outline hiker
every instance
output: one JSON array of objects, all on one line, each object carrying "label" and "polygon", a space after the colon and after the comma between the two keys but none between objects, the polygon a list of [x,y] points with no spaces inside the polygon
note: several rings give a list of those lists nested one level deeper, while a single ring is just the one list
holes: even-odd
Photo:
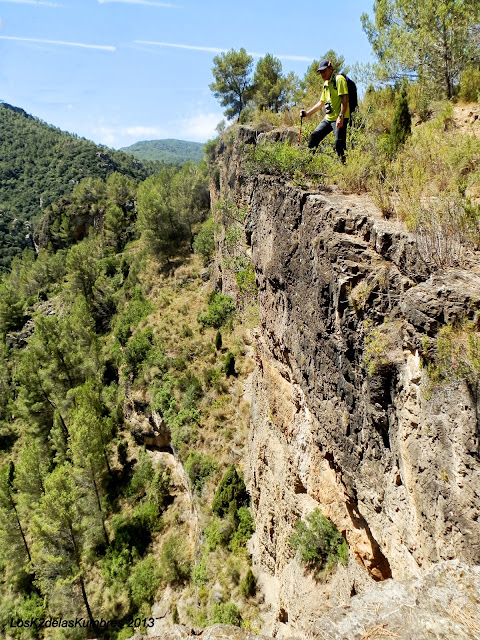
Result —
[{"label": "hiker", "polygon": [[317,148],[320,142],[333,130],[335,137],[335,149],[341,161],[345,162],[346,139],[347,127],[350,114],[348,85],[345,76],[341,75],[334,76],[334,70],[330,60],[322,60],[316,72],[321,74],[324,84],[320,100],[309,110],[301,109],[301,118],[314,114],[324,106],[325,110],[325,117],[311,135],[307,146],[311,149]]}]

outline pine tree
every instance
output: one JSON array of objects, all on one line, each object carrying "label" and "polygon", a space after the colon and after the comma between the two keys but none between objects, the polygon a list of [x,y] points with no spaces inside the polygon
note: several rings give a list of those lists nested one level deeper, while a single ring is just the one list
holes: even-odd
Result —
[{"label": "pine tree", "polygon": [[210,84],[210,88],[222,106],[227,107],[224,113],[229,119],[239,116],[251,98],[253,93],[253,85],[250,77],[253,60],[252,56],[248,55],[245,49],[241,47],[240,51],[231,50],[214,57],[214,66],[212,70],[215,79],[214,83]]},{"label": "pine tree", "polygon": [[27,541],[26,532],[25,528],[21,521],[13,485],[15,472],[13,463],[9,462],[0,472],[0,547],[3,551],[2,555],[6,558],[9,563],[16,560],[20,565],[31,561],[31,554],[29,545]]},{"label": "pine tree", "polygon": [[91,529],[95,529],[97,525],[101,525],[105,544],[108,544],[109,540],[105,524],[104,508],[102,504],[104,497],[104,482],[106,474],[110,472],[108,456],[108,448],[111,438],[111,423],[101,415],[101,403],[91,381],[89,381],[78,390],[76,396],[76,406],[72,413],[70,430],[71,434],[70,443],[76,481],[78,486],[81,490],[81,499],[85,507],[85,512],[91,514]]},{"label": "pine tree", "polygon": [[88,524],[79,497],[79,491],[75,484],[72,466],[69,463],[56,467],[45,481],[45,494],[40,501],[33,518],[32,527],[32,534],[34,541],[32,549],[32,562],[36,572],[37,582],[43,594],[48,595],[51,603],[61,603],[65,590],[69,591],[69,600],[73,601],[71,592],[72,586],[80,589],[82,602],[86,610],[91,625],[95,628],[95,622],[86,591],[85,580],[87,566],[85,560],[86,550],[97,542],[88,530]]},{"label": "pine tree", "polygon": [[270,54],[266,54],[266,56],[258,61],[254,76],[254,99],[259,109],[265,109],[278,112],[283,105],[287,102],[289,96],[293,91],[293,77],[291,74],[287,77],[283,76],[281,61]]},{"label": "pine tree", "polygon": [[406,87],[403,87],[401,93],[395,112],[390,135],[390,146],[391,154],[393,155],[398,151],[399,147],[403,145],[411,134],[411,115],[409,110]]}]

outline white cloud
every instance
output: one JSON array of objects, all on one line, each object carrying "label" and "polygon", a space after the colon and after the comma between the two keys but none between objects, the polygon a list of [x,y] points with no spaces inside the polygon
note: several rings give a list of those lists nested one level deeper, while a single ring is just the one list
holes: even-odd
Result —
[{"label": "white cloud", "polygon": [[53,2],[42,0],[0,0],[0,2],[6,3],[19,4],[25,4],[30,5],[43,6],[55,8],[60,8],[64,6],[64,5]]},{"label": "white cloud", "polygon": [[85,43],[81,43],[62,41],[49,40],[30,38],[21,37],[5,36],[0,36],[0,39],[14,41],[27,42],[58,45],[76,47],[99,50],[116,52],[116,47],[112,46],[104,45],[94,45]]},{"label": "white cloud", "polygon": [[[135,44],[149,45],[182,49],[203,51],[213,53],[226,53],[229,49],[204,46],[189,45],[185,44],[152,41],[134,40]],[[281,60],[286,60],[310,62],[315,58],[303,56],[296,56],[281,54],[271,54]],[[258,58],[264,57],[266,53],[246,52],[253,57]],[[109,2],[114,0],[105,0]]]},{"label": "white cloud", "polygon": [[130,145],[139,141],[161,139],[179,139],[202,142],[217,135],[215,129],[222,117],[220,113],[199,113],[192,117],[169,122],[162,126],[151,125],[107,126],[103,124],[92,129],[91,138],[107,146],[116,148]]},{"label": "white cloud", "polygon": [[199,46],[180,44],[161,42],[136,40],[134,43],[138,44],[160,46],[165,47],[185,49],[192,50],[196,50],[209,52],[216,53],[220,53],[228,51],[227,49],[223,49],[211,47]]},{"label": "white cloud", "polygon": [[129,4],[150,6],[162,8],[181,8],[175,5],[168,3],[159,2],[152,0],[98,0],[99,4],[114,3],[120,3]]},{"label": "white cloud", "polygon": [[[204,113],[202,114],[198,114],[190,118],[179,121],[179,136],[182,139],[203,142],[210,138],[214,137],[216,134],[215,128],[223,117],[217,113]],[[170,136],[173,137],[178,137],[178,136]]]}]

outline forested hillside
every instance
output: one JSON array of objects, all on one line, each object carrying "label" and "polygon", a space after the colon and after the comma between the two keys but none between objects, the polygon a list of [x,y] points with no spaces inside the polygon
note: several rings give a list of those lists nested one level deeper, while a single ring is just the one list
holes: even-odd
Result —
[{"label": "forested hillside", "polygon": [[[54,637],[38,623],[27,628],[23,620],[63,618],[54,638],[127,638],[153,624],[151,605],[160,593],[169,592],[168,619],[202,627],[210,622],[240,623],[243,616],[256,616],[251,598],[256,589],[244,546],[253,529],[244,482],[234,463],[240,462],[248,423],[248,407],[241,392],[249,370],[248,341],[233,299],[213,292],[200,275],[214,253],[213,230],[210,214],[206,165],[185,164],[181,169],[167,168],[141,182],[116,172],[103,179],[86,177],[71,194],[48,207],[41,227],[50,234],[46,247],[17,256],[0,284],[0,599],[1,636],[29,639]],[[246,319],[255,296],[250,274],[237,305]],[[221,602],[209,599],[214,586],[223,593]],[[84,222],[73,234],[75,216]],[[106,629],[99,626],[100,619],[111,621]],[[73,629],[68,622],[81,620]]]},{"label": "forested hillside", "polygon": [[19,255],[25,247],[32,247],[32,228],[43,209],[64,195],[69,194],[82,179],[88,176],[104,180],[114,171],[138,180],[146,178],[154,169],[153,165],[143,164],[124,153],[108,149],[61,131],[27,114],[23,110],[4,103],[0,104],[0,272],[8,267],[13,256]]},{"label": "forested hillside", "polygon": [[145,160],[163,162],[171,164],[182,164],[189,161],[199,163],[203,157],[203,144],[181,140],[169,139],[163,140],[142,141],[121,149],[121,151],[131,154],[140,160]]}]

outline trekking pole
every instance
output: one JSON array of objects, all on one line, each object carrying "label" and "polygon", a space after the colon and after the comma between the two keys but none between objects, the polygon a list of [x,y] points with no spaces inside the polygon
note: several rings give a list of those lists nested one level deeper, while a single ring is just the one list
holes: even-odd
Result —
[{"label": "trekking pole", "polygon": [[303,116],[301,116],[300,123],[300,128],[299,132],[298,141],[299,142],[301,141],[302,127],[303,120]]}]

